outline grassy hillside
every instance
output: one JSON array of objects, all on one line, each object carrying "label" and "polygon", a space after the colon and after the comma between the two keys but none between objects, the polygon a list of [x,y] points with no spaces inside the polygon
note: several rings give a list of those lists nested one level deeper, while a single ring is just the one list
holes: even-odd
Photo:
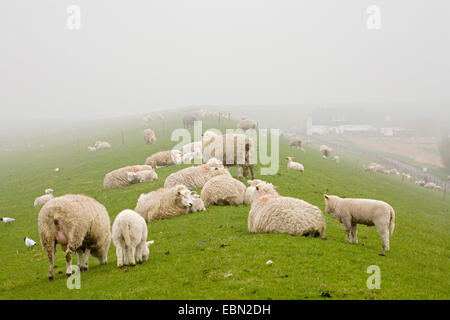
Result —
[{"label": "grassy hillside", "polygon": [[[184,166],[158,168],[159,181],[134,185],[118,190],[103,190],[102,184],[105,173],[123,166],[143,163],[146,157],[157,151],[170,148],[177,143],[169,141],[172,128],[180,126],[182,113],[168,114],[165,126],[160,123],[151,126],[156,132],[159,141],[150,147],[144,144],[139,117],[100,123],[94,126],[86,125],[73,130],[69,128],[41,147],[42,140],[23,150],[0,154],[0,216],[17,218],[11,225],[0,225],[0,299],[322,299],[321,294],[326,291],[335,299],[450,299],[450,239],[449,230],[450,196],[445,201],[441,194],[423,189],[390,176],[366,174],[358,165],[354,156],[341,155],[342,163],[338,165],[321,157],[316,149],[307,148],[305,153],[290,148],[285,140],[281,141],[279,173],[273,176],[260,176],[257,168],[257,177],[271,182],[277,186],[280,194],[301,198],[323,209],[323,192],[344,197],[362,197],[375,198],[389,202],[396,211],[396,229],[391,240],[391,252],[381,257],[381,240],[374,228],[359,226],[359,245],[346,244],[342,225],[327,214],[327,240],[276,234],[249,234],[247,227],[248,206],[230,207],[211,207],[207,211],[149,223],[149,240],[156,240],[150,248],[150,260],[142,265],[120,269],[116,267],[115,247],[111,245],[108,265],[100,266],[95,258],[90,257],[90,271],[81,275],[81,290],[69,290],[66,286],[64,255],[57,246],[55,279],[52,283],[47,280],[48,258],[40,247],[29,250],[22,241],[26,235],[38,241],[37,219],[38,209],[33,208],[33,201],[48,187],[54,188],[56,195],[80,193],[92,196],[106,206],[112,220],[123,209],[134,208],[139,195],[161,187],[166,176]],[[366,285],[367,267],[377,264],[381,269],[381,290],[369,290]],[[286,170],[282,158],[293,154],[307,169],[304,174]],[[89,153],[86,147],[103,138],[112,143],[113,149]],[[217,119],[204,122],[204,128],[218,126]],[[234,122],[228,121],[221,126],[234,127]],[[265,265],[269,259],[274,261],[273,265]],[[56,167],[60,168],[59,174],[52,171]],[[125,139],[122,145],[122,130]],[[367,160],[359,159],[359,164]]]}]

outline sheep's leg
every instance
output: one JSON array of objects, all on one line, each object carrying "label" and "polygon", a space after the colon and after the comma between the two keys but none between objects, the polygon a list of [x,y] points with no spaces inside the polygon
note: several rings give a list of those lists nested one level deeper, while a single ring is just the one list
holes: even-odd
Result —
[{"label": "sheep's leg", "polygon": [[342,219],[342,223],[343,223],[346,234],[346,240],[348,243],[352,243],[351,241],[351,237],[350,237],[352,229],[351,218],[345,217],[347,218]]},{"label": "sheep's leg", "polygon": [[83,272],[82,257],[83,251],[80,249],[78,250],[77,251],[78,262],[78,266],[81,272],[82,270]]},{"label": "sheep's leg", "polygon": [[48,276],[49,280],[53,280],[54,278],[54,270],[53,272],[54,266],[54,261],[55,245],[49,250],[47,250],[49,261],[49,271]]},{"label": "sheep's leg", "polygon": [[358,244],[357,232],[357,228],[358,228],[357,224],[353,224],[355,225],[352,225],[351,229],[351,233],[353,238],[353,242],[354,244]]},{"label": "sheep's leg", "polygon": [[143,242],[137,246],[136,251],[137,262],[138,264],[142,264],[143,260],[143,251],[145,244],[146,246],[145,242]]},{"label": "sheep's leg", "polygon": [[90,249],[85,249],[84,253],[85,255],[84,259],[84,263],[82,267],[81,266],[80,271],[88,271],[88,261],[90,253]]},{"label": "sheep's leg", "polygon": [[117,267],[121,268],[122,266],[123,268],[124,263],[123,249],[121,245],[120,245],[116,247],[117,264]]},{"label": "sheep's leg", "polygon": [[69,249],[67,249],[66,252],[66,276],[68,277],[72,275],[72,257],[73,251]]},{"label": "sheep's leg", "polygon": [[132,246],[130,247],[126,247],[127,254],[129,263],[131,266],[135,266],[136,265],[135,260],[135,254],[136,248]]},{"label": "sheep's leg", "polygon": [[387,226],[377,226],[377,230],[382,240],[382,247],[383,251],[388,251],[390,250],[389,235],[389,230]]}]

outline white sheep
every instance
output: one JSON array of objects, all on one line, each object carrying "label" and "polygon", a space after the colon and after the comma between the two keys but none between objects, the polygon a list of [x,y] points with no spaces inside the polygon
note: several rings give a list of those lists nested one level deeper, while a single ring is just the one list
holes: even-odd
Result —
[{"label": "white sheep", "polygon": [[325,210],[328,214],[333,213],[335,218],[344,225],[344,228],[346,232],[346,241],[351,244],[350,233],[353,238],[353,243],[358,244],[357,233],[357,225],[361,224],[369,226],[376,226],[378,232],[382,240],[384,251],[389,251],[390,248],[389,239],[393,234],[395,226],[395,211],[390,205],[382,201],[367,199],[353,199],[349,198],[343,199],[337,196],[332,196],[324,195],[325,201]]},{"label": "white sheep", "polygon": [[200,161],[201,163],[202,158],[202,154],[201,150],[195,150],[194,152],[190,152],[183,154],[182,161],[184,164],[188,164],[192,162],[193,161]]},{"label": "white sheep", "polygon": [[[54,257],[56,250],[56,244],[60,244],[65,252],[66,264],[66,273],[69,277],[71,273],[72,259],[72,254],[76,252],[78,256],[78,265],[81,271],[87,271],[89,254],[91,254],[99,260],[100,264],[106,264],[111,240],[110,221],[106,208],[94,199],[83,195],[75,195],[70,194],[55,198],[46,203],[39,212],[38,221],[38,226],[42,248],[47,252],[49,260],[49,280],[53,280],[54,276],[53,269]],[[83,251],[85,255],[83,264],[82,257]]]},{"label": "white sheep", "polygon": [[152,170],[152,166],[146,165],[136,165],[134,166],[129,166],[111,171],[105,175],[103,184],[105,189],[115,189],[120,188],[131,185],[131,183],[128,179],[128,172],[136,172]]},{"label": "white sheep", "polygon": [[426,182],[422,180],[418,180],[420,181],[415,181],[415,185],[417,185],[423,187],[426,185]]},{"label": "white sheep", "polygon": [[[201,195],[200,196],[204,203],[206,208],[214,204],[218,205],[238,205],[243,204],[246,188],[244,184],[240,181],[231,177],[231,175],[227,174],[219,174],[206,182],[201,191]],[[218,171],[221,169],[215,168],[213,171]]]},{"label": "white sheep", "polygon": [[144,133],[144,139],[147,145],[148,144],[152,144],[156,142],[157,141],[156,136],[153,130],[151,129],[145,129],[143,133]]},{"label": "white sheep", "polygon": [[145,170],[141,171],[135,172],[132,171],[127,173],[127,178],[130,183],[139,183],[156,180],[158,179],[158,177],[157,173],[153,170]]},{"label": "white sheep", "polygon": [[258,127],[258,123],[252,120],[245,119],[241,119],[239,123],[237,124],[237,128],[240,129],[244,130],[253,129],[257,129]]},{"label": "white sheep", "polygon": [[337,155],[333,157],[334,162],[337,164],[341,163],[340,162],[340,156],[337,156]]},{"label": "white sheep", "polygon": [[286,156],[285,161],[287,164],[287,169],[289,169],[297,171],[304,172],[305,170],[303,165],[297,162],[294,162],[293,159],[295,158],[291,157],[287,157]]},{"label": "white sheep", "polygon": [[302,146],[302,139],[299,137],[294,137],[292,138],[291,138],[290,142],[290,146],[293,147],[301,148]]},{"label": "white sheep", "polygon": [[150,165],[154,168],[159,168],[175,164],[179,164],[182,163],[182,152],[179,150],[171,150],[167,151],[164,151],[158,152],[147,158],[145,163],[146,165]]},{"label": "white sheep", "polygon": [[208,164],[202,165],[189,167],[178,171],[171,174],[166,178],[164,185],[165,188],[169,188],[181,184],[187,187],[191,191],[199,189],[203,187],[208,180],[217,175],[222,174],[226,174],[230,175],[228,171],[222,165],[218,164]]},{"label": "white sheep", "polygon": [[426,183],[424,186],[425,190],[426,189],[434,190],[435,189],[437,185],[435,183],[429,182],[430,183]]},{"label": "white sheep", "polygon": [[97,150],[97,148],[95,147],[88,146],[88,151],[93,152]]},{"label": "white sheep", "polygon": [[246,189],[244,197],[244,204],[248,204],[247,205],[251,204],[252,198],[254,193],[256,189],[255,187],[260,183],[261,183],[265,182],[263,180],[255,179],[253,180],[249,180],[246,182],[250,185]]},{"label": "white sheep", "polygon": [[148,260],[149,254],[148,246],[152,243],[147,241],[148,230],[146,222],[142,216],[132,210],[126,209],[119,213],[116,217],[112,226],[112,239],[116,248],[117,264],[119,268],[125,265],[130,265],[134,266],[136,263],[140,264]]},{"label": "white sheep", "polygon": [[201,152],[202,148],[202,141],[197,141],[190,143],[183,146],[182,148],[182,152],[183,154],[187,154],[192,152],[199,151]]},{"label": "white sheep", "polygon": [[256,185],[252,200],[251,207],[248,217],[248,230],[253,233],[283,233],[293,235],[311,236],[325,238],[326,222],[321,210],[317,207],[305,201],[295,198],[281,196],[276,192],[275,188],[272,184],[264,182]]},{"label": "white sheep", "polygon": [[189,212],[193,213],[195,212],[206,211],[206,209],[203,201],[198,194],[194,191],[192,191],[191,194],[193,200],[193,204],[191,208],[190,206]]},{"label": "white sheep", "polygon": [[320,151],[322,154],[324,158],[328,158],[331,154],[333,150],[333,149],[325,145],[321,145],[320,147]]},{"label": "white sheep", "polygon": [[183,185],[179,185],[169,188],[163,188],[140,196],[137,203],[135,210],[138,213],[148,222],[158,219],[165,219],[184,214],[189,213],[189,209],[193,206],[193,201],[190,190]]},{"label": "white sheep", "polygon": [[43,205],[49,201],[50,200],[54,198],[53,194],[54,190],[52,189],[46,189],[45,192],[45,194],[41,196],[36,198],[34,202],[34,207],[37,207]]},{"label": "white sheep", "polygon": [[100,150],[107,149],[111,148],[111,144],[105,141],[97,141],[96,140],[95,145],[96,150]]}]

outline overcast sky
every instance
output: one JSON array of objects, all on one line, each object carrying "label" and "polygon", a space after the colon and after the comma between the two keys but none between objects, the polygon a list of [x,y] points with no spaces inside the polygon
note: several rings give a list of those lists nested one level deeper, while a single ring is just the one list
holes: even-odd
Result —
[{"label": "overcast sky", "polygon": [[[146,112],[161,108],[203,104],[226,105],[286,104],[421,101],[450,101],[450,0],[404,0],[367,1],[363,0],[269,0],[158,0],[128,1],[99,0],[79,1],[50,0],[31,1],[15,0],[0,2],[0,99],[1,117],[42,116],[46,117],[111,116]],[[81,10],[81,30],[69,30],[66,25],[68,5],[77,4]],[[368,6],[374,4],[381,8],[381,30],[369,30],[366,25]]]}]

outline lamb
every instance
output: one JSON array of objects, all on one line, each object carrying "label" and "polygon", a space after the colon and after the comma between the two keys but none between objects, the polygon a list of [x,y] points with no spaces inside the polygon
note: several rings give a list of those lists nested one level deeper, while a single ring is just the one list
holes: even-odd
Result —
[{"label": "lamb", "polygon": [[145,129],[144,132],[144,139],[147,145],[148,144],[152,144],[156,142],[157,140],[154,131],[151,129]]},{"label": "lamb", "polygon": [[105,189],[116,189],[131,185],[131,183],[128,179],[128,172],[136,172],[152,170],[152,166],[146,165],[136,165],[134,166],[129,166],[111,171],[105,175],[103,184]]},{"label": "lamb", "polygon": [[103,141],[97,141],[96,140],[95,145],[96,150],[100,150],[107,149],[111,148],[111,144],[107,143],[109,142]]},{"label": "lamb", "polygon": [[188,164],[192,162],[193,161],[198,161],[201,163],[202,158],[202,154],[201,150],[196,150],[193,152],[191,152],[183,154],[182,161],[184,164]]},{"label": "lamb", "polygon": [[142,170],[144,171],[132,172],[128,172],[127,174],[127,178],[129,182],[133,184],[135,183],[139,183],[156,180],[158,179],[158,177],[157,173],[153,170]]},{"label": "lamb", "polygon": [[287,168],[290,169],[302,172],[305,170],[303,165],[297,162],[294,162],[293,159],[295,158],[291,157],[287,157],[286,156],[285,161],[287,164]]},{"label": "lamb", "polygon": [[206,209],[203,201],[198,194],[194,191],[192,191],[191,194],[193,200],[193,204],[191,208],[190,206],[189,212],[191,213],[203,211],[206,211]]},{"label": "lamb", "polygon": [[97,150],[96,147],[94,147],[88,146],[88,151],[93,152]]},{"label": "lamb", "polygon": [[293,147],[301,148],[302,146],[302,139],[299,137],[294,137],[292,138],[291,138],[290,142],[290,146]]},{"label": "lamb", "polygon": [[324,158],[328,158],[331,154],[332,150],[333,149],[325,145],[321,145],[320,147],[320,151],[322,154]]},{"label": "lamb", "polygon": [[203,157],[204,161],[208,161],[210,158],[214,157],[222,161],[225,166],[236,166],[239,179],[241,176],[241,168],[243,168],[243,176],[247,179],[249,170],[250,170],[252,179],[254,179],[253,151],[253,140],[243,134],[226,134],[213,137],[208,141],[203,141]]},{"label": "lamb", "polygon": [[[88,259],[90,254],[98,258],[100,264],[107,264],[107,256],[111,240],[110,221],[108,213],[104,206],[92,198],[82,195],[78,195],[68,194],[63,196],[54,198],[45,204],[39,212],[38,221],[38,226],[42,248],[47,252],[49,260],[49,280],[53,280],[54,276],[53,267],[56,244],[59,243],[65,252],[66,260],[66,275],[71,276],[72,254],[76,252],[78,256],[78,265],[81,271],[88,271]],[[82,257],[83,251],[85,255],[83,264]]]},{"label": "lamb", "polygon": [[333,159],[335,163],[338,164],[340,163],[340,157],[336,155],[336,157],[335,155]]},{"label": "lamb", "polygon": [[[204,203],[206,208],[213,205],[239,205],[244,203],[244,197],[246,189],[245,185],[240,181],[231,177],[231,175],[227,174],[219,174],[206,182],[201,191],[200,196]],[[216,168],[212,171],[217,171],[220,169]]]},{"label": "lamb", "polygon": [[220,164],[208,164],[202,165],[189,167],[173,173],[169,175],[166,179],[164,184],[164,188],[169,188],[181,184],[187,187],[191,191],[203,188],[206,182],[213,177],[220,174],[226,174],[230,175],[228,171]]},{"label": "lamb", "polygon": [[268,183],[261,183],[255,186],[255,192],[251,204],[251,208],[248,217],[248,230],[253,233],[283,233],[293,235],[311,236],[325,238],[326,224],[324,216],[319,208],[299,199],[288,197],[283,197],[278,194],[272,184]]},{"label": "lamb", "polygon": [[120,212],[115,219],[112,228],[112,239],[116,249],[117,263],[117,267],[121,268],[125,265],[136,266],[136,260],[139,265],[140,264],[148,260],[149,254],[149,246],[152,242],[147,242],[148,229],[146,222],[142,216],[132,210],[127,209]]},{"label": "lamb", "polygon": [[255,180],[248,180],[247,183],[251,186],[247,187],[244,197],[244,204],[249,205],[251,204],[252,198],[254,193],[256,189],[255,187],[260,183],[263,183],[264,181],[257,179],[253,179]]},{"label": "lamb", "polygon": [[255,131],[258,127],[258,123],[252,120],[245,119],[241,119],[237,126],[238,129],[246,130],[251,129],[255,129]]},{"label": "lamb", "polygon": [[346,232],[346,239],[348,243],[351,243],[350,234],[352,235],[354,244],[358,244],[357,233],[357,224],[363,224],[369,226],[376,226],[378,232],[382,240],[383,245],[382,247],[384,251],[390,251],[389,237],[393,234],[395,226],[395,213],[393,208],[388,204],[386,202],[368,199],[353,199],[349,198],[343,199],[337,196],[332,196],[324,195],[325,201],[325,210],[328,214],[333,213],[335,218],[344,225],[344,228]]},{"label": "lamb", "polygon": [[140,196],[136,206],[135,211],[143,217],[148,222],[158,219],[164,219],[188,213],[190,209],[193,205],[193,201],[190,190],[183,185],[178,185],[173,187],[160,189]]},{"label": "lamb", "polygon": [[177,150],[171,150],[169,151],[164,151],[158,152],[147,158],[145,163],[146,165],[150,165],[154,168],[159,168],[175,164],[180,164],[182,161],[182,155],[181,151]]},{"label": "lamb", "polygon": [[53,195],[54,190],[52,189],[46,189],[45,192],[45,194],[41,196],[36,198],[34,202],[34,207],[42,206],[43,205],[55,197]]},{"label": "lamb", "polygon": [[191,143],[190,143],[183,146],[182,149],[182,153],[185,154],[197,151],[198,149],[201,153],[202,147],[202,141],[196,141]]}]

